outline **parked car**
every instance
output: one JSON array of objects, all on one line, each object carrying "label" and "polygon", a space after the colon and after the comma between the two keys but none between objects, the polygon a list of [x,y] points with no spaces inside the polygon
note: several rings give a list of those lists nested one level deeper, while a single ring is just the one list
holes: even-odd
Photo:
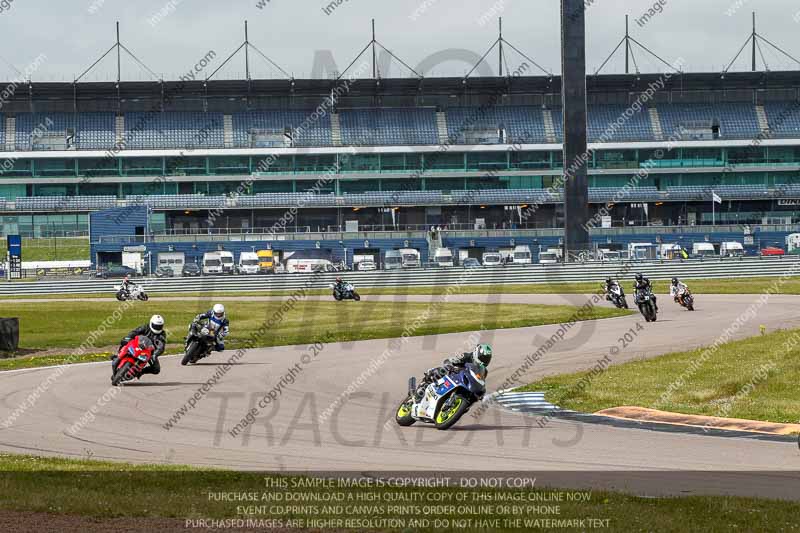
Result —
[{"label": "parked car", "polygon": [[471,269],[472,268],[480,268],[481,266],[480,262],[477,259],[473,258],[467,258],[462,261],[462,264],[463,268]]},{"label": "parked car", "polygon": [[113,265],[113,266],[97,271],[96,277],[104,279],[115,278],[124,278],[125,276],[129,276],[133,277],[138,275],[137,271],[133,268],[121,265]]},{"label": "parked car", "polygon": [[191,277],[198,276],[202,276],[202,270],[197,264],[193,263],[185,263],[182,270],[182,276]]},{"label": "parked car", "polygon": [[360,271],[367,271],[376,270],[376,265],[374,261],[368,260],[363,260],[358,263],[357,269]]},{"label": "parked car", "polygon": [[780,256],[785,255],[785,251],[783,249],[776,247],[766,247],[761,250],[761,256]]},{"label": "parked car", "polygon": [[174,272],[171,268],[164,266],[160,266],[154,271],[154,276],[158,278],[165,278],[174,276]]}]

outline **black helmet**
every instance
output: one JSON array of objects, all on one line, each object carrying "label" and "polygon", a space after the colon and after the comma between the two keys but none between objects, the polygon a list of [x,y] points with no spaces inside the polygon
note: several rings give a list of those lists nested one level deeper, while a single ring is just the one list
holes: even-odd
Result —
[{"label": "black helmet", "polygon": [[678,284],[678,279],[677,277],[673,277],[671,281],[673,286],[677,286]]},{"label": "black helmet", "polygon": [[492,347],[488,344],[480,344],[476,346],[473,352],[473,357],[485,366],[488,367],[489,364],[492,358]]},{"label": "black helmet", "polygon": [[643,274],[641,273],[636,273],[635,276],[636,281],[637,281],[641,282],[643,279]]},{"label": "black helmet", "polygon": [[609,285],[613,283],[613,281],[611,277],[609,277],[606,279],[606,283]]}]

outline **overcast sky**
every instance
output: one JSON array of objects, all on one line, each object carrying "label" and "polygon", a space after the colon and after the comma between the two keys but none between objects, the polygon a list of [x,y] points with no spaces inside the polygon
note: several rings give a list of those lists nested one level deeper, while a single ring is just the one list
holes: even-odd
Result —
[{"label": "overcast sky", "polygon": [[[465,61],[483,54],[497,37],[497,16],[503,16],[505,38],[549,71],[559,72],[559,0],[346,0],[326,14],[324,9],[332,0],[47,0],[0,0],[0,57],[23,72],[40,53],[46,57],[31,76],[34,81],[71,81],[114,43],[114,20],[121,21],[122,42],[155,72],[167,79],[176,79],[212,49],[218,55],[201,76],[209,75],[243,40],[243,20],[250,20],[250,41],[297,78],[326,75],[334,62],[341,71],[370,40],[369,19],[376,18],[378,40],[414,68],[427,61],[431,67],[425,75],[463,75],[471,68]],[[672,64],[681,57],[687,71],[720,71],[730,61],[750,33],[751,11],[757,11],[760,34],[800,58],[800,0],[596,0],[587,10],[587,68],[593,73],[622,37],[625,13],[631,15],[631,35]],[[114,79],[116,57],[112,54],[84,79],[90,81]],[[278,78],[281,74],[254,53],[250,59],[253,78]],[[765,45],[761,47],[771,70],[800,67]],[[241,54],[218,73],[216,78],[244,78],[244,58]],[[123,80],[149,80],[147,73],[123,55]],[[657,62],[636,50],[636,58],[642,72],[662,71]],[[663,10],[642,26],[637,20],[654,4]],[[622,72],[623,57],[620,53],[602,72]],[[403,76],[408,73],[395,62],[383,76]],[[512,70],[524,60],[509,49],[507,59]],[[493,53],[483,73],[496,73],[498,57]],[[13,77],[14,69],[0,61],[0,77]],[[742,70],[749,68],[749,50],[733,69]]]}]

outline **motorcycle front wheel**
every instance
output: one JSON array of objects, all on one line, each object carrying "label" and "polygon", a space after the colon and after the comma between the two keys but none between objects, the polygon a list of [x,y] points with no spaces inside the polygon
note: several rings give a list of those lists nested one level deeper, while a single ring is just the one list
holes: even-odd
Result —
[{"label": "motorcycle front wheel", "polygon": [[141,293],[138,295],[138,299],[142,301],[148,301],[149,298],[147,294],[145,293]]},{"label": "motorcycle front wheel", "polygon": [[186,366],[187,364],[196,362],[199,358],[200,352],[200,343],[197,341],[192,341],[187,348],[184,357],[182,358],[181,365]]},{"label": "motorcycle front wheel", "polygon": [[338,292],[334,292],[333,295],[335,300],[337,301],[341,301],[342,297],[341,296]]},{"label": "motorcycle front wheel", "polygon": [[356,301],[360,301],[361,297],[359,296],[357,292],[353,292],[353,299]]},{"label": "motorcycle front wheel", "polygon": [[416,421],[411,415],[411,408],[413,404],[413,398],[409,395],[398,408],[396,415],[396,421],[398,425],[405,427],[413,425]]},{"label": "motorcycle front wheel", "polygon": [[112,385],[117,386],[124,381],[133,377],[133,376],[128,374],[132,372],[132,367],[130,363],[126,363],[121,367],[119,368],[115,374],[112,379]]},{"label": "motorcycle front wheel", "polygon": [[437,414],[435,420],[435,425],[437,429],[442,430],[448,429],[454,425],[468,409],[470,404],[469,400],[459,394],[454,394],[451,405],[448,408],[443,406]]}]

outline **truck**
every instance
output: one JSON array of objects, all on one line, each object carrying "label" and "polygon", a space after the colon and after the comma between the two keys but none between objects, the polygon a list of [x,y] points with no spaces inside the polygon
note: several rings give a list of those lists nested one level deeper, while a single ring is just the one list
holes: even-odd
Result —
[{"label": "truck", "polygon": [[239,274],[258,274],[260,271],[260,260],[256,252],[241,252],[239,256],[239,261],[237,265],[237,270]]},{"label": "truck", "polygon": [[482,256],[482,264],[487,267],[494,266],[500,266],[502,263],[502,255],[497,251],[492,252],[485,252]]},{"label": "truck", "polygon": [[[726,241],[721,243],[720,248],[720,255],[723,257],[740,257],[744,255],[744,248],[742,243],[735,241]],[[787,237],[787,246],[788,244],[788,236]]]},{"label": "truck", "polygon": [[442,267],[454,267],[454,260],[453,255],[450,249],[444,247],[442,248],[437,248],[434,253],[433,261],[437,266]]},{"label": "truck", "polygon": [[682,259],[682,249],[680,245],[676,244],[661,244],[659,250],[659,255],[660,259],[665,260]]},{"label": "truck", "polygon": [[707,242],[694,242],[692,248],[692,255],[696,257],[712,257],[716,256],[716,251],[713,243]]},{"label": "truck", "polygon": [[421,264],[420,257],[420,253],[417,249],[409,248],[402,248],[397,251],[401,254],[402,260],[402,268],[419,268]]},{"label": "truck", "polygon": [[274,272],[276,264],[276,257],[273,250],[269,249],[265,250],[259,250],[256,252],[258,259],[258,263],[259,269],[261,273],[270,273]]},{"label": "truck", "polygon": [[157,269],[172,271],[172,276],[181,276],[185,262],[185,254],[182,252],[159,252],[157,256]]},{"label": "truck", "polygon": [[203,256],[202,271],[204,275],[217,275],[223,273],[221,255],[220,257],[220,252],[206,252]]},{"label": "truck", "polygon": [[532,257],[530,247],[526,245],[517,245],[514,249],[512,257],[513,264],[532,264]]},{"label": "truck", "polygon": [[403,258],[401,252],[398,250],[387,250],[384,255],[384,259],[383,266],[384,270],[388,270],[401,269],[403,266]]}]

